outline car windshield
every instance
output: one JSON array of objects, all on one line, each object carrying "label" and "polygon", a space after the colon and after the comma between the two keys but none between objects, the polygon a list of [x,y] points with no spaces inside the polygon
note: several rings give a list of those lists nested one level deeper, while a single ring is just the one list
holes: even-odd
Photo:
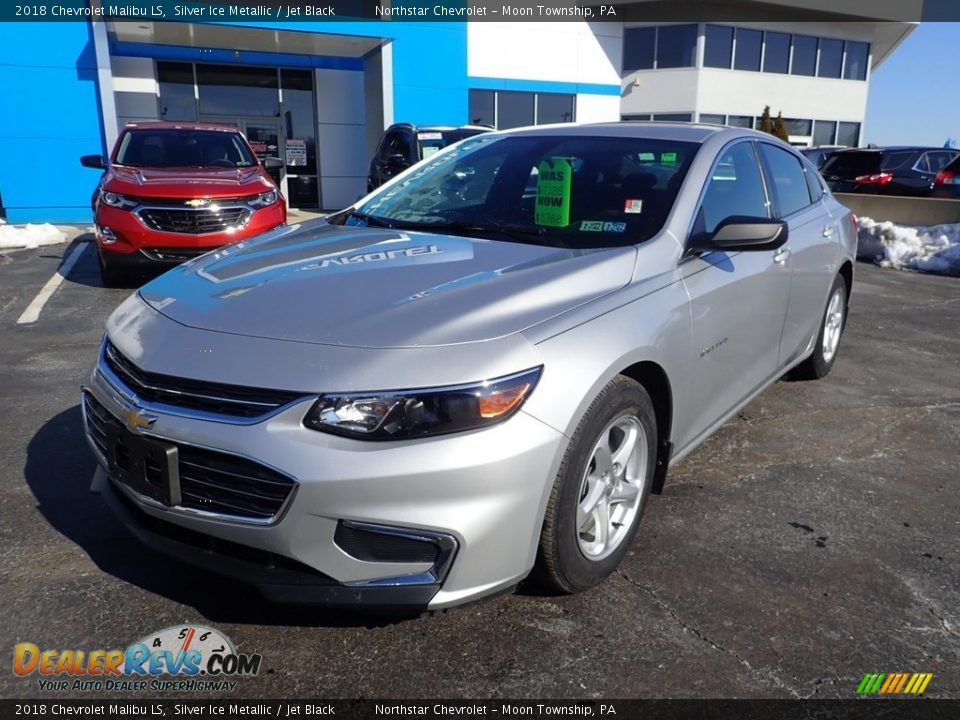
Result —
[{"label": "car windshield", "polygon": [[424,130],[417,133],[417,138],[420,151],[420,159],[427,159],[444,147],[452,144],[464,139],[480,134],[482,130],[465,129],[461,129],[437,131]]},{"label": "car windshield", "polygon": [[127,130],[117,153],[115,163],[126,166],[155,168],[178,167],[220,167],[229,168],[254,166],[256,161],[239,133],[211,130],[190,130],[171,128]]},{"label": "car windshield", "polygon": [[686,173],[699,147],[697,143],[627,137],[599,137],[560,135],[482,135],[475,137],[417,167],[402,181],[388,187],[333,221],[469,235],[572,248],[594,248],[630,245],[647,240],[660,231],[672,207]]}]

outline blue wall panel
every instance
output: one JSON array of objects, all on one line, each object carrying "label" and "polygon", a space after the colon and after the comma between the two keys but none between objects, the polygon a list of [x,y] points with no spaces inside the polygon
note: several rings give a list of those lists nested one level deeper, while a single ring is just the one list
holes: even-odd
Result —
[{"label": "blue wall panel", "polygon": [[36,23],[0,23],[0,85],[7,100],[0,128],[0,191],[9,222],[91,222],[90,197],[99,177],[99,171],[82,168],[79,163],[79,155],[104,152],[95,55],[91,26],[84,22],[40,22]]}]

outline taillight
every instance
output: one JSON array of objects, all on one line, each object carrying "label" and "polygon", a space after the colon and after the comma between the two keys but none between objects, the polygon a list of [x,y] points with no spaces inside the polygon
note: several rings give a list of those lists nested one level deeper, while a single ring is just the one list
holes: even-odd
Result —
[{"label": "taillight", "polygon": [[893,178],[893,174],[886,172],[872,174],[862,175],[855,178],[855,182],[859,184],[870,185],[884,185],[890,183]]},{"label": "taillight", "polygon": [[937,184],[949,185],[958,184],[956,180],[956,173],[949,171],[941,170],[937,175],[934,182]]}]

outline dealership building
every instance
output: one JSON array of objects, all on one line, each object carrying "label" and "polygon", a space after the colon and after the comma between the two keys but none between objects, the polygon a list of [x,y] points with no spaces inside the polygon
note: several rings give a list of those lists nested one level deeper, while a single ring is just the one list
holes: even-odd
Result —
[{"label": "dealership building", "polygon": [[385,128],[395,122],[458,125],[476,122],[502,128],[569,121],[670,120],[753,126],[766,105],[783,116],[795,144],[862,144],[870,74],[916,25],[873,10],[869,18],[857,0],[733,0],[710,6],[709,23],[696,15],[652,22],[650,8],[663,0],[614,2],[617,21],[424,22],[388,20],[309,22],[98,20],[0,23],[0,79],[8,103],[0,129],[0,202],[8,222],[90,222],[90,200],[99,172],[79,166],[80,155],[108,151],[124,124],[150,120],[227,123],[241,128],[258,153],[285,159],[282,186],[291,207],[328,210],[343,207],[365,192],[367,167]]}]

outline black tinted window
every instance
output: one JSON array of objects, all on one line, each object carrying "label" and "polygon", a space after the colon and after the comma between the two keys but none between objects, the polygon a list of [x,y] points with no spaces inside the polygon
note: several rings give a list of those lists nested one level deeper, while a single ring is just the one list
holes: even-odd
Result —
[{"label": "black tinted window", "polygon": [[900,168],[913,159],[916,153],[908,151],[906,152],[900,152],[884,153],[881,160],[880,166],[879,170],[892,170]]},{"label": "black tinted window", "polygon": [[819,47],[819,63],[817,75],[820,77],[835,78],[841,78],[841,71],[843,55],[843,42],[839,40],[827,39],[821,39]]},{"label": "black tinted window", "polygon": [[771,32],[766,32],[764,42],[764,51],[763,68],[764,72],[779,73],[787,73],[789,68],[790,48],[790,34]]},{"label": "black tinted window", "polygon": [[750,30],[739,28],[736,33],[735,69],[760,71],[760,64],[762,41],[762,31]]},{"label": "black tinted window", "polygon": [[739,143],[722,154],[710,178],[697,218],[696,228],[698,232],[713,233],[722,220],[730,216],[737,215],[755,217],[767,217],[768,213],[762,179],[755,155],[750,143]]},{"label": "black tinted window", "polygon": [[469,90],[469,120],[470,124],[495,126],[495,92],[486,90]]},{"label": "black tinted window", "polygon": [[821,173],[825,176],[838,176],[844,178],[854,178],[861,175],[877,173],[880,169],[882,156],[880,152],[874,151],[840,151],[832,155],[826,160],[821,168]]},{"label": "black tinted window", "polygon": [[866,80],[867,65],[869,50],[869,44],[860,42],[846,42],[846,57],[843,77],[847,79]]},{"label": "black tinted window", "polygon": [[732,27],[707,24],[705,28],[705,39],[704,62],[705,67],[730,68],[731,64],[734,31]]},{"label": "black tinted window", "polygon": [[837,139],[836,144],[841,145],[854,147],[859,144],[860,127],[860,123],[854,122],[840,122],[838,125]]},{"label": "black tinted window", "polygon": [[760,145],[761,152],[765,159],[770,172],[770,180],[778,201],[780,217],[785,217],[809,205],[811,201],[809,189],[800,160],[787,151],[765,143]]},{"label": "black tinted window", "polygon": [[518,92],[498,92],[498,119],[497,128],[502,129],[534,125],[534,94]]},{"label": "black tinted window", "polygon": [[642,28],[628,28],[624,30],[623,49],[623,69],[627,71],[653,68],[656,29],[651,27]]},{"label": "black tinted window", "polygon": [[663,26],[658,29],[659,34],[657,42],[657,68],[690,67],[695,65],[696,55],[697,25],[676,25],[674,26]]},{"label": "black tinted window", "polygon": [[812,76],[816,75],[817,39],[814,37],[798,35],[793,35],[793,56],[792,60],[791,73],[797,75]]}]

